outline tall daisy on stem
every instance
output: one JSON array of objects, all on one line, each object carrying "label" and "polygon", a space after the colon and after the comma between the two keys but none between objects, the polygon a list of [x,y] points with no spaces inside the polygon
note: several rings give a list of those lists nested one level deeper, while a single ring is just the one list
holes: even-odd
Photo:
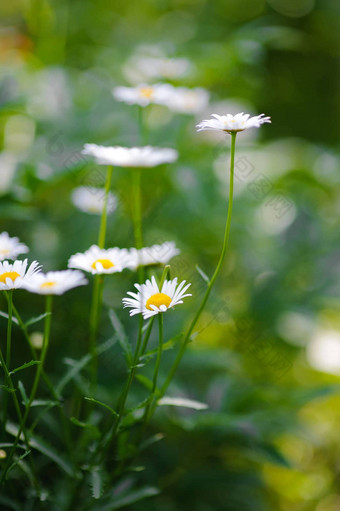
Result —
[{"label": "tall daisy on stem", "polygon": [[[60,295],[72,288],[87,284],[87,281],[81,272],[69,270],[61,271],[49,272],[45,274],[41,272],[32,273],[30,277],[26,278],[22,283],[21,287],[31,292],[47,296],[46,297],[44,333],[42,351],[29,398],[25,408],[25,412],[21,418],[18,431],[14,442],[7,458],[0,480],[0,485],[2,485],[6,479],[9,468],[14,454],[22,434],[24,432],[29,413],[36,395],[46,358],[50,337],[52,313],[52,301],[53,295]],[[29,448],[29,442],[26,438],[27,448]]]},{"label": "tall daisy on stem", "polygon": [[176,358],[164,383],[159,394],[160,399],[165,393],[185,352],[187,346],[191,339],[191,336],[196,325],[206,304],[214,284],[221,269],[228,246],[231,222],[233,202],[234,172],[236,137],[238,133],[253,127],[259,127],[265,123],[271,123],[271,119],[263,114],[252,117],[248,114],[242,112],[234,116],[230,114],[224,115],[212,114],[213,119],[204,120],[197,125],[198,131],[211,130],[221,131],[231,136],[230,161],[230,175],[229,198],[226,223],[222,248],[219,260],[215,270],[209,282],[201,303],[184,337],[180,348]]},{"label": "tall daisy on stem", "polygon": [[[11,387],[10,382],[6,373],[10,371],[11,355],[11,340],[13,312],[13,290],[24,286],[25,280],[31,277],[40,270],[39,264],[35,260],[28,268],[28,261],[26,258],[23,262],[18,260],[13,263],[6,261],[0,262],[0,291],[5,291],[8,304],[8,318],[6,344],[6,357],[1,362],[5,372],[5,380],[8,387]],[[3,402],[3,409],[2,430],[4,435],[6,428],[8,401],[8,394],[5,392]]]}]

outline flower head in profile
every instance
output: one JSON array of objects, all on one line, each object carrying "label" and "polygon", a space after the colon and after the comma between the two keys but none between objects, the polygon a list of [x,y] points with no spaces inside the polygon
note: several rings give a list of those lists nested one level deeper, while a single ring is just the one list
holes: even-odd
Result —
[{"label": "flower head in profile", "polygon": [[89,155],[95,158],[96,163],[106,165],[110,165],[122,167],[152,167],[167,163],[173,162],[177,160],[178,154],[176,150],[168,148],[158,148],[149,146],[128,148],[119,146],[110,147],[95,145],[97,144],[86,144],[84,147],[83,154]]},{"label": "flower head in profile", "polygon": [[162,104],[169,93],[171,86],[167,84],[158,83],[153,85],[141,84],[135,87],[127,87],[123,86],[115,87],[112,92],[115,99],[118,101],[124,102],[131,105],[136,104],[143,107],[147,106],[152,103],[158,104]]},{"label": "flower head in profile", "polygon": [[191,294],[186,294],[187,289],[190,287],[190,283],[186,285],[186,281],[182,281],[178,286],[177,282],[177,278],[170,280],[165,280],[160,290],[154,276],[151,280],[147,280],[144,284],[134,284],[138,292],[137,293],[131,292],[126,293],[131,297],[123,299],[124,308],[131,308],[130,316],[141,313],[144,319],[147,319],[157,314],[164,312],[178,304],[182,304],[185,297],[192,296]]},{"label": "flower head in profile", "polygon": [[106,249],[101,249],[96,245],[92,245],[88,250],[83,253],[78,253],[71,256],[68,263],[68,267],[82,270],[94,274],[110,274],[120,272],[127,268],[131,268],[131,257],[127,249],[114,248]]},{"label": "flower head in profile", "polygon": [[[87,213],[94,214],[101,214],[104,206],[105,195],[105,191],[103,188],[89,187],[79,187],[73,190],[71,197],[73,204],[80,210]],[[109,214],[114,212],[117,206],[117,199],[113,193],[109,192],[108,196],[107,207],[107,213]]]},{"label": "flower head in profile", "polygon": [[82,272],[75,270],[65,270],[61,271],[50,271],[45,274],[41,272],[35,274],[25,280],[22,287],[28,291],[39,294],[46,295],[61,295],[73,288],[84,285],[88,283]]},{"label": "flower head in profile", "polygon": [[150,247],[144,247],[140,250],[133,248],[129,250],[132,260],[132,268],[136,269],[140,266],[149,266],[153,265],[166,264],[174,257],[180,253],[179,249],[178,249],[173,241],[169,242],[166,242],[162,244],[157,244]]},{"label": "flower head in profile", "polygon": [[12,264],[7,261],[0,262],[0,290],[6,290],[17,289],[23,287],[24,282],[30,278],[34,275],[41,271],[41,267],[37,261],[32,262],[28,268],[28,260],[26,259],[23,261],[17,260]]},{"label": "flower head in profile", "polygon": [[18,237],[10,237],[7,232],[2,232],[0,235],[0,261],[7,259],[15,259],[19,254],[23,254],[28,252],[29,250],[27,246],[19,241]]},{"label": "flower head in profile", "polygon": [[265,114],[261,114],[257,116],[252,117],[248,114],[244,114],[243,112],[235,115],[235,116],[230,114],[224,115],[212,114],[213,119],[208,120],[204,120],[197,125],[198,131],[211,130],[215,130],[222,131],[228,133],[243,131],[254,127],[258,128],[265,123],[271,123],[270,117],[265,117]]}]

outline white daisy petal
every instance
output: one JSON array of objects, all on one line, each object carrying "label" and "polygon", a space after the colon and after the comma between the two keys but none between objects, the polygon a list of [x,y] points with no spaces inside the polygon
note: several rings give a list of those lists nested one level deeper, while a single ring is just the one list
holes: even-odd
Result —
[{"label": "white daisy petal", "polygon": [[41,271],[41,267],[37,261],[32,262],[27,270],[28,260],[26,259],[23,261],[16,260],[13,264],[8,263],[8,261],[0,262],[0,290],[18,289],[23,286],[27,279],[32,277]]},{"label": "white daisy petal", "polygon": [[169,148],[160,148],[149,146],[128,148],[119,146],[110,147],[95,145],[97,144],[85,144],[82,153],[94,157],[96,163],[104,165],[111,165],[121,167],[128,167],[132,168],[139,167],[153,167],[167,163],[171,163],[177,160],[178,156],[178,152],[176,150]]},{"label": "white daisy petal", "polygon": [[10,259],[12,260],[16,259],[18,255],[26,253],[30,250],[28,248],[25,244],[21,243],[17,237],[10,237],[7,232],[2,232],[0,235],[0,262],[6,259]]},{"label": "white daisy petal", "polygon": [[89,283],[81,271],[65,270],[63,271],[52,271],[45,274],[41,272],[34,274],[26,279],[22,286],[25,290],[35,293],[45,295],[60,295],[71,289]]},{"label": "white daisy petal", "polygon": [[244,114],[243,112],[237,114],[234,116],[230,114],[224,115],[212,114],[213,119],[201,121],[197,126],[197,131],[211,130],[215,130],[222,131],[226,133],[236,132],[243,131],[250,128],[255,127],[259,127],[265,123],[271,123],[270,117],[266,117],[264,113],[257,116],[252,117],[248,114]]},{"label": "white daisy petal", "polygon": [[110,274],[120,272],[124,269],[130,267],[131,258],[127,249],[114,248],[104,249],[99,248],[97,245],[93,245],[85,252],[72,255],[68,263],[68,267],[83,270],[95,274]]},{"label": "white daisy petal", "polygon": [[123,298],[123,302],[124,308],[131,308],[130,315],[131,316],[138,313],[142,313],[144,319],[147,319],[153,315],[166,312],[170,308],[178,304],[183,303],[183,298],[192,295],[184,294],[190,285],[183,281],[178,285],[177,282],[177,277],[172,280],[164,281],[161,292],[154,276],[152,276],[151,281],[147,280],[144,284],[138,286],[138,293],[127,292],[129,296],[133,296],[133,298]]}]

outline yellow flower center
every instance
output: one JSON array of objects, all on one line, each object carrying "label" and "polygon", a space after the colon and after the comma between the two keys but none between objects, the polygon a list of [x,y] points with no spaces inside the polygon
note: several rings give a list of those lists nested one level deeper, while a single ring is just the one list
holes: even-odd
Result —
[{"label": "yellow flower center", "polygon": [[10,272],[6,272],[0,275],[0,282],[6,284],[6,279],[8,278],[12,280],[13,282],[20,276],[17,272],[13,271],[8,271]]},{"label": "yellow flower center", "polygon": [[105,269],[109,269],[113,267],[114,267],[114,263],[107,259],[99,259],[95,261],[94,261],[92,265],[92,268],[96,270],[98,268],[96,267],[97,263],[100,263],[103,267]]},{"label": "yellow flower center", "polygon": [[163,293],[156,293],[149,298],[146,303],[146,308],[150,310],[153,310],[150,305],[156,306],[158,309],[161,305],[165,305],[168,308],[172,300],[169,296]]},{"label": "yellow flower center", "polygon": [[42,289],[46,288],[50,288],[54,286],[57,283],[54,281],[47,281],[40,285],[41,290]]},{"label": "yellow flower center", "polygon": [[152,87],[142,87],[140,90],[140,94],[141,96],[146,98],[150,100],[153,95],[154,91]]},{"label": "yellow flower center", "polygon": [[0,249],[0,254],[5,255],[6,255],[11,251],[8,249]]}]

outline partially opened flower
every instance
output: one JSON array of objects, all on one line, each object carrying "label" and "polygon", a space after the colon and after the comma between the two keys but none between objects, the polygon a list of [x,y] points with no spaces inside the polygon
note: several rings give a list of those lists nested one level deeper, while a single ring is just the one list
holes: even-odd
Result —
[{"label": "partially opened flower", "polygon": [[176,150],[168,148],[158,148],[149,146],[128,148],[119,146],[110,147],[100,146],[93,144],[86,144],[84,147],[83,154],[93,156],[98,164],[118,166],[121,167],[154,167],[166,163],[170,163],[176,161],[178,157],[178,154]]},{"label": "partially opened flower", "polygon": [[178,249],[173,241],[169,242],[166,242],[162,244],[157,244],[150,247],[145,247],[138,250],[134,248],[130,249],[130,254],[132,258],[132,268],[136,269],[140,266],[146,266],[153,265],[164,264],[168,263],[171,259],[180,253],[179,249]]},{"label": "partially opened flower", "polygon": [[23,243],[21,243],[17,237],[10,237],[7,232],[2,232],[0,235],[0,260],[11,259],[15,259],[19,254],[23,254],[29,251],[28,247]]},{"label": "partially opened flower", "polygon": [[26,259],[23,261],[17,260],[12,264],[7,261],[0,262],[0,290],[8,290],[21,288],[26,280],[30,278],[34,275],[41,271],[41,267],[37,261],[32,262],[28,268],[28,260]]},{"label": "partially opened flower", "polygon": [[[79,187],[73,190],[71,197],[73,204],[80,210],[87,213],[96,214],[101,214],[103,210],[105,197],[105,191],[103,188],[89,187]],[[117,199],[113,193],[109,192],[108,196],[107,207],[107,213],[109,214],[114,212],[117,206]]]},{"label": "partially opened flower", "polygon": [[243,112],[235,115],[235,116],[230,114],[224,115],[212,114],[213,119],[208,120],[204,120],[197,125],[198,131],[209,130],[215,130],[222,131],[227,133],[243,131],[250,128],[254,127],[258,128],[264,123],[271,123],[270,117],[265,117],[265,114],[261,114],[257,116],[252,117],[248,114],[244,114]]},{"label": "partially opened flower", "polygon": [[95,274],[110,274],[120,272],[127,268],[131,268],[131,257],[127,249],[114,248],[106,249],[101,249],[96,245],[92,245],[88,250],[83,253],[78,253],[71,256],[68,263],[68,267],[83,270]]},{"label": "partially opened flower", "polygon": [[155,315],[166,311],[170,308],[183,303],[183,298],[193,295],[185,293],[190,286],[190,283],[186,285],[186,281],[182,281],[178,286],[177,282],[177,278],[170,280],[165,280],[160,290],[154,276],[151,280],[147,280],[143,285],[135,284],[135,286],[139,293],[130,292],[126,293],[132,298],[125,298],[122,300],[125,308],[131,308],[130,316],[141,313],[144,319],[147,319]]},{"label": "partially opened flower", "polygon": [[196,88],[192,89],[184,87],[174,87],[171,93],[168,97],[166,101],[166,105],[170,109],[176,112],[186,114],[195,114],[200,112],[206,108],[208,104],[209,100],[209,93],[205,89],[201,88]]},{"label": "partially opened flower", "polygon": [[84,285],[88,283],[82,272],[75,270],[65,270],[61,271],[52,271],[45,274],[41,272],[37,273],[26,279],[22,286],[25,290],[35,293],[45,295],[60,295],[73,288]]},{"label": "partially opened flower", "polygon": [[128,87],[120,86],[113,89],[113,95],[116,100],[132,105],[132,104],[136,104],[140,106],[147,106],[152,103],[158,104],[162,104],[167,96],[171,90],[171,86],[167,84],[161,84],[148,85],[144,84],[139,85],[135,87]]}]

